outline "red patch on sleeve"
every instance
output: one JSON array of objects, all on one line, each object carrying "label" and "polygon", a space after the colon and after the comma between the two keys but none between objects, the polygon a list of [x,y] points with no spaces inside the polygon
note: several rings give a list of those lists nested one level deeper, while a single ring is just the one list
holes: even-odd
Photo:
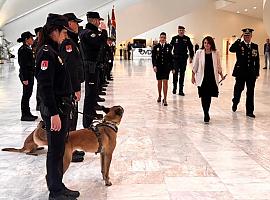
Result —
[{"label": "red patch on sleeve", "polygon": [[41,63],[41,68],[42,70],[46,70],[48,67],[48,60],[43,60]]},{"label": "red patch on sleeve", "polygon": [[66,51],[68,52],[72,52],[72,45],[66,45]]}]

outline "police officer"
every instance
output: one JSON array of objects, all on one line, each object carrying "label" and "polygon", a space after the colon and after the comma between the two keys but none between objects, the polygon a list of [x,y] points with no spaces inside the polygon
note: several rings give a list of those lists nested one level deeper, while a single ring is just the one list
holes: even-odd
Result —
[{"label": "police officer", "polygon": [[[233,104],[232,109],[234,113],[237,109],[237,106],[240,100],[242,91],[244,90],[245,84],[247,88],[246,107],[246,114],[248,117],[255,118],[254,112],[254,90],[256,79],[258,78],[260,65],[259,56],[258,45],[251,42],[252,35],[253,29],[247,28],[242,29],[243,33],[240,39],[238,39],[232,44],[230,48],[230,52],[236,53],[236,59],[237,57],[236,63],[233,70],[233,74],[231,74],[235,77],[236,83],[235,81],[234,91]],[[243,41],[240,40],[243,36]]]},{"label": "police officer", "polygon": [[34,79],[35,63],[34,54],[31,47],[32,46],[34,41],[33,38],[35,36],[28,31],[23,33],[22,33],[20,38],[16,41],[18,42],[22,42],[23,43],[21,47],[19,48],[18,53],[18,62],[20,66],[19,73],[19,77],[23,85],[23,93],[21,101],[21,121],[35,121],[38,117],[33,115],[30,111],[29,102],[33,91]]},{"label": "police officer", "polygon": [[[72,105],[73,105],[70,116],[69,125],[69,130],[72,131],[76,130],[78,118],[78,102],[81,98],[81,83],[83,80],[82,72],[83,70],[83,65],[82,60],[79,49],[78,31],[79,27],[79,23],[83,21],[83,20],[77,18],[74,13],[67,13],[63,15],[67,18],[69,26],[68,34],[68,38],[63,41],[60,48],[61,56],[63,57],[66,67],[69,72],[71,80],[72,88],[73,92]],[[85,159],[83,157],[84,155],[84,151],[73,151],[72,162],[81,162]]]},{"label": "police officer", "polygon": [[89,127],[92,122],[94,118],[100,119],[103,117],[101,114],[97,114],[95,107],[97,104],[98,93],[99,71],[97,68],[97,63],[100,50],[105,43],[106,43],[107,35],[106,29],[101,31],[98,29],[101,20],[104,20],[100,16],[98,12],[88,12],[87,17],[88,23],[86,24],[86,28],[82,30],[79,34],[81,50],[83,60],[85,75],[85,95],[83,113],[84,113],[83,118],[83,125],[85,128]]},{"label": "police officer", "polygon": [[[42,29],[42,27],[38,27],[34,29],[36,36],[36,37],[32,46],[32,50],[33,50],[35,57],[37,53],[38,44],[38,41],[40,37],[40,33]],[[36,98],[36,110],[39,111],[40,109],[40,105],[39,90],[39,86],[37,83]]]},{"label": "police officer", "polygon": [[171,51],[171,45],[166,43],[166,34],[167,33],[164,32],[160,33],[160,42],[156,45],[153,47],[152,54],[152,62],[154,71],[156,74],[156,78],[158,82],[158,96],[159,94],[157,101],[158,103],[161,102],[161,97],[162,83],[163,85],[163,90],[164,98],[162,102],[163,106],[168,106],[167,101],[167,94],[168,86],[169,74],[170,72],[173,68],[173,57]]},{"label": "police officer", "polygon": [[41,101],[40,108],[41,114],[46,126],[48,145],[47,160],[46,164],[47,168],[47,173],[46,177],[48,188],[50,192],[49,196],[49,200],[74,200],[80,195],[78,191],[73,191],[65,187],[62,181],[63,177],[63,158],[65,150],[65,142],[68,130],[68,123],[72,100],[72,87],[70,77],[62,58],[60,57],[59,46],[66,37],[67,32],[65,28],[68,27],[68,22],[64,16],[55,14],[49,14],[45,25],[42,30],[42,39],[39,44],[40,48],[37,54],[36,63],[37,70],[36,75],[39,85],[40,97]]},{"label": "police officer", "polygon": [[174,75],[173,76],[173,94],[176,94],[178,78],[178,73],[180,73],[179,80],[179,95],[184,96],[185,96],[184,92],[183,91],[184,81],[186,68],[188,55],[188,50],[189,52],[189,58],[190,56],[189,62],[192,63],[192,60],[194,56],[193,46],[188,36],[184,35],[185,31],[185,27],[181,26],[178,26],[178,35],[173,37],[170,44],[173,46],[174,65],[175,71]]},{"label": "police officer", "polygon": [[107,80],[112,81],[113,79],[111,73],[113,66],[114,59],[115,45],[114,47],[112,38],[108,37],[107,42],[107,50],[106,54],[107,60],[107,65],[106,76]]}]

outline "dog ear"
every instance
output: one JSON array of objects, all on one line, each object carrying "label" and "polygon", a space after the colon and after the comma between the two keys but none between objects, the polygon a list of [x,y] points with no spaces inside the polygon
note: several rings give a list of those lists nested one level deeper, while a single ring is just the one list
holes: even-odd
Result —
[{"label": "dog ear", "polygon": [[102,107],[103,112],[107,113],[105,114],[109,113],[110,109],[111,108],[105,108],[107,107],[103,106]]}]

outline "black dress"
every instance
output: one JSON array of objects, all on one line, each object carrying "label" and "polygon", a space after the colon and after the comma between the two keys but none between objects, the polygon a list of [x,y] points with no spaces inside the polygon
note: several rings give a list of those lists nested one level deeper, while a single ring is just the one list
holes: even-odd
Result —
[{"label": "black dress", "polygon": [[212,57],[212,53],[210,54],[205,54],[205,63],[204,76],[203,80],[202,85],[198,87],[199,98],[200,97],[218,97],[218,87],[216,83],[214,71],[214,69]]}]

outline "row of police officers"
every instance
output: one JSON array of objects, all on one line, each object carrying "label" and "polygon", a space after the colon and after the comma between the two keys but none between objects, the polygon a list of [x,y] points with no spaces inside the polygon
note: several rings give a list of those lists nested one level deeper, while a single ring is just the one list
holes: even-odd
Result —
[{"label": "row of police officers", "polygon": [[[23,85],[23,94],[21,104],[22,115],[21,121],[33,121],[38,117],[32,115],[30,111],[29,102],[32,93],[35,74],[38,83],[37,96],[37,106],[45,123],[48,141],[48,149],[46,166],[47,170],[46,181],[50,193],[49,200],[76,199],[81,193],[69,189],[62,183],[63,175],[63,157],[65,149],[65,141],[69,131],[76,130],[78,115],[78,102],[81,98],[81,83],[85,80],[85,95],[83,113],[83,126],[88,129],[94,119],[100,119],[104,116],[95,112],[102,108],[98,103],[106,100],[98,95],[105,94],[105,86],[109,83],[108,80],[112,80],[111,73],[113,64],[114,50],[112,43],[112,39],[108,38],[106,30],[100,30],[99,27],[102,19],[97,12],[87,12],[87,18],[88,22],[84,30],[79,30],[79,23],[83,21],[77,18],[74,13],[67,13],[63,15],[53,14],[49,14],[45,25],[36,29],[38,38],[34,41],[33,39],[34,35],[29,32],[22,33],[18,41],[23,43],[18,52],[18,57],[20,68],[20,79]],[[82,161],[84,153],[79,151],[73,154],[73,161]]]}]

